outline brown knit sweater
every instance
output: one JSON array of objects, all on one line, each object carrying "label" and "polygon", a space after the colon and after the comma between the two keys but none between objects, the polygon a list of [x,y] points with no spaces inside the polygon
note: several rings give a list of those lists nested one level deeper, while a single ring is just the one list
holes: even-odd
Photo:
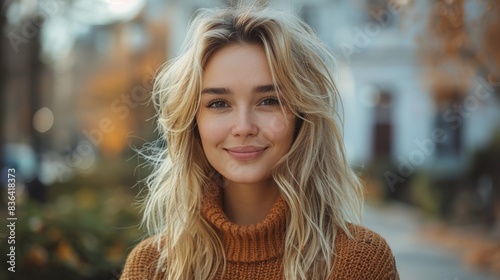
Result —
[{"label": "brown knit sweater", "polygon": [[[255,225],[241,226],[230,222],[221,207],[221,197],[218,189],[212,189],[205,198],[202,205],[202,213],[219,231],[224,245],[227,262],[226,273],[222,276],[220,270],[216,279],[284,279],[283,260],[287,205],[282,196],[277,200],[264,221]],[[361,226],[349,225],[350,230],[354,238],[350,238],[343,232],[339,230],[335,242],[336,256],[334,257],[332,279],[360,279],[364,280],[375,279],[399,279],[393,255],[385,240],[377,234]],[[143,241],[134,248],[128,257],[120,279],[125,280],[152,280],[154,276],[159,254],[154,238],[150,238]]]}]

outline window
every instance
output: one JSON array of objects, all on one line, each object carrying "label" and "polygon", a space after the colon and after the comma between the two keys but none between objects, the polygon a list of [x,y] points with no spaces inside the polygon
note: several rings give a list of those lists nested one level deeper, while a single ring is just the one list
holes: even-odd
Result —
[{"label": "window", "polygon": [[444,141],[436,144],[436,152],[437,156],[442,158],[451,157],[458,157],[461,151],[462,145],[463,122],[465,121],[463,113],[461,110],[463,102],[463,93],[457,90],[443,90],[439,96],[438,94],[438,110],[435,119],[435,128],[443,130],[445,136]]},{"label": "window", "polygon": [[391,155],[392,151],[393,140],[392,109],[392,95],[386,91],[382,91],[377,94],[377,98],[374,110],[373,144],[373,149],[375,157],[387,157]]}]

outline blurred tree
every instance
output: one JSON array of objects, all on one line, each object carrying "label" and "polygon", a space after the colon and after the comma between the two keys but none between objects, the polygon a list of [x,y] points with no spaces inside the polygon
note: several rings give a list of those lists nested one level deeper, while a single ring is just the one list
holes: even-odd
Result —
[{"label": "blurred tree", "polygon": [[[41,153],[43,145],[41,135],[33,125],[33,115],[41,108],[40,89],[40,77],[44,67],[39,60],[40,48],[40,35],[37,28],[43,24],[43,18],[33,13],[18,18],[16,12],[19,12],[19,1],[8,1],[2,4],[1,12],[2,16],[0,29],[4,33],[2,37],[1,66],[1,75],[0,87],[3,92],[2,97],[5,101],[1,104],[7,107],[2,108],[2,122],[1,126],[2,132],[1,149],[5,149],[7,143],[14,144],[25,143],[31,146],[34,155],[38,157]],[[45,200],[45,191],[44,186],[37,178],[29,177],[18,178],[26,181],[27,190],[30,198],[40,201]],[[10,130],[3,133],[6,126],[12,127],[13,120],[17,123],[14,127],[17,131]],[[23,161],[28,160],[20,157],[11,160]],[[23,175],[22,170],[17,170],[18,174]],[[15,6],[14,11],[8,10]],[[9,119],[9,123],[3,121]],[[2,159],[6,155],[1,155]],[[40,162],[39,158],[36,162]]]},{"label": "blurred tree", "polygon": [[[33,117],[38,110],[43,107],[41,102],[40,85],[41,74],[44,67],[39,59],[40,49],[40,33],[37,32],[35,36],[28,42],[29,48],[29,63],[27,68],[28,74],[28,81],[29,87],[28,91],[29,97],[29,123],[31,143],[30,143],[34,151],[37,158],[37,170],[40,167],[41,159],[39,158],[43,151],[43,141],[41,133],[34,128],[33,121]],[[29,197],[38,201],[44,202],[46,198],[46,187],[39,179],[37,174],[34,179],[26,183]],[[35,18],[27,18],[27,21],[35,21]],[[41,173],[37,171],[36,174]]]},{"label": "blurred tree", "polygon": [[493,84],[499,85],[500,81],[500,51],[499,47],[500,45],[500,2],[491,0],[486,4],[485,25],[483,43],[478,54],[478,59],[483,66],[488,70],[488,81]]},{"label": "blurred tree", "polygon": [[[57,1],[31,1],[13,0],[2,3],[2,12],[1,26],[6,35],[2,37],[2,48],[6,48],[8,52],[1,51],[2,60],[0,71],[5,71],[6,75],[1,75],[0,85],[3,90],[6,83],[11,85],[1,97],[10,100],[1,104],[12,102],[23,104],[18,111],[11,108],[2,111],[2,119],[6,114],[20,125],[9,125],[9,129],[16,131],[14,136],[9,133],[3,134],[1,142],[24,143],[32,147],[37,157],[53,149],[64,158],[78,137],[79,132],[74,123],[74,114],[71,103],[76,92],[75,73],[73,48],[77,38],[85,28],[95,25],[109,25],[134,19],[143,9],[145,0],[120,1],[95,1],[91,4],[87,1],[77,0]],[[44,106],[49,107],[55,116],[65,116],[65,118],[56,118],[49,133],[42,134],[33,127],[33,115]],[[42,183],[38,179],[31,181],[30,177],[27,187],[30,197],[43,202],[46,192]],[[124,141],[126,133],[121,133],[117,140]],[[37,166],[42,161],[38,157]],[[2,121],[2,130],[6,122]]]},{"label": "blurred tree", "polygon": [[427,28],[419,38],[420,56],[425,67],[424,83],[428,85],[435,98],[438,105],[452,103],[462,98],[468,92],[472,78],[478,75],[483,76],[493,85],[500,75],[500,50],[498,46],[500,42],[500,9],[498,1],[492,0],[484,0],[476,2],[476,8],[482,10],[478,18],[467,22],[466,11],[467,3],[463,0],[435,0],[432,5],[428,17]]},{"label": "blurred tree", "polygon": [[[7,72],[6,67],[4,59],[5,52],[4,51],[4,46],[6,43],[6,37],[2,36],[0,40],[0,91],[3,92],[5,91],[5,79]],[[0,110],[0,171],[2,171],[5,165],[4,160],[4,155],[3,151],[5,144],[4,133],[5,111],[2,107]],[[6,2],[0,8],[0,30],[4,30],[6,23]],[[6,102],[5,103],[6,95],[4,94],[0,94],[0,106],[5,106]],[[0,200],[3,195],[4,194],[0,195]]]}]

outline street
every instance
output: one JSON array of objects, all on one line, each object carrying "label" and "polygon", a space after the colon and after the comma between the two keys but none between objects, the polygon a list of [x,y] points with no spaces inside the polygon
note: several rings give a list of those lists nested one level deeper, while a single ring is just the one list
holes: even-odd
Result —
[{"label": "street", "polygon": [[465,266],[456,253],[426,241],[421,235],[422,220],[417,212],[411,208],[401,204],[394,203],[389,205],[379,206],[374,206],[366,205],[364,213],[364,225],[382,235],[388,242],[395,256],[400,277],[403,280],[488,280],[499,279],[499,277],[489,273],[472,269]]}]

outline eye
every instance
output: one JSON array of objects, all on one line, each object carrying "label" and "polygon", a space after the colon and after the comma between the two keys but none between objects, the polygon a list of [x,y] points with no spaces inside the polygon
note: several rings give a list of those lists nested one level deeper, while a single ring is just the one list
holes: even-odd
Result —
[{"label": "eye", "polygon": [[260,105],[269,106],[276,106],[280,105],[280,102],[277,97],[273,96],[268,96],[270,97],[265,97],[265,98],[261,100]]},{"label": "eye", "polygon": [[225,108],[229,107],[228,103],[225,101],[221,99],[217,99],[210,101],[207,106],[208,108],[219,109]]}]

